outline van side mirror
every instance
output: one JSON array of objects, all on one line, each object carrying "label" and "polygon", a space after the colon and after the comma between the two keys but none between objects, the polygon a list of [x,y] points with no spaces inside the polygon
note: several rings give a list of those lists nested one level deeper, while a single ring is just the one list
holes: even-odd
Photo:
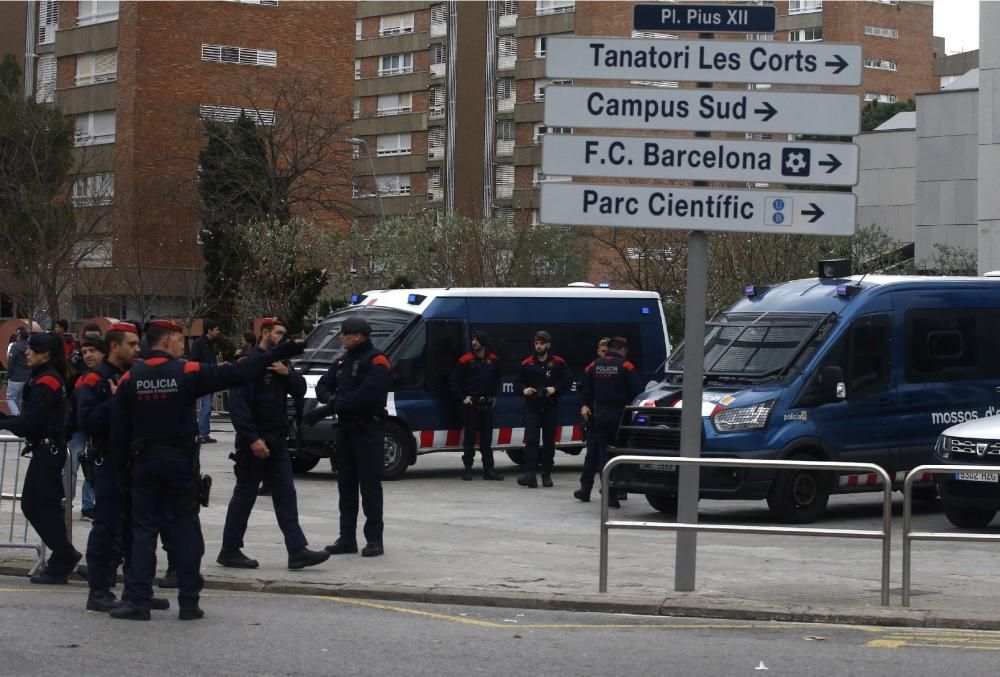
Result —
[{"label": "van side mirror", "polygon": [[846,399],[846,387],[844,381],[843,369],[839,366],[831,365],[823,368],[820,377],[820,389],[824,401],[829,402],[833,402]]}]

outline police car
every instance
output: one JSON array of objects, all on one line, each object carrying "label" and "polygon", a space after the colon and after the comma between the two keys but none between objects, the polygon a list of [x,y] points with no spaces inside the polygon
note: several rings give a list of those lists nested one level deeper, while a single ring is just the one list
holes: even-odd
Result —
[{"label": "police car", "polygon": [[[991,522],[1000,508],[1000,471],[983,469],[983,471],[960,472],[936,475],[936,481],[945,515],[953,525],[963,528],[983,528]],[[939,436],[935,449],[935,462],[945,465],[965,465],[1000,466],[1000,418],[996,414],[982,418],[977,418],[948,428]]]}]

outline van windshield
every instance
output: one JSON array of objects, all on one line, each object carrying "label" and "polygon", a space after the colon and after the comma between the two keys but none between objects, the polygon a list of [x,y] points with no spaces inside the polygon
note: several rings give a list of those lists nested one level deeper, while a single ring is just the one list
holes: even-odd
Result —
[{"label": "van windshield", "polygon": [[[722,313],[706,324],[704,367],[704,376],[738,380],[756,381],[780,378],[803,365],[818,347],[835,318],[835,314],[787,313]],[[667,366],[667,374],[681,374],[683,369],[683,344],[670,356]]]},{"label": "van windshield", "polygon": [[297,362],[329,364],[343,352],[340,330],[342,323],[349,317],[360,315],[366,319],[372,327],[371,340],[374,346],[380,350],[386,350],[393,341],[417,316],[416,314],[389,308],[377,308],[367,307],[363,311],[349,310],[339,313],[319,324],[307,337],[305,351]]}]

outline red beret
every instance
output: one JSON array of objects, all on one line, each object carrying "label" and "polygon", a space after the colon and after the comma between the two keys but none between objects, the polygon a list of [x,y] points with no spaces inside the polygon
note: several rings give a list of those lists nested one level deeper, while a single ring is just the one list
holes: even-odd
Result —
[{"label": "red beret", "polygon": [[184,325],[167,319],[156,319],[149,322],[148,327],[152,328],[153,327],[169,330],[182,333],[184,332]]},{"label": "red beret", "polygon": [[269,318],[264,318],[261,322],[260,329],[268,329],[276,325],[279,325],[283,327],[287,330],[288,326],[285,321],[277,317],[273,317]]},{"label": "red beret", "polygon": [[107,330],[107,332],[111,332],[116,331],[138,334],[137,328],[131,323],[120,322],[111,325]]}]

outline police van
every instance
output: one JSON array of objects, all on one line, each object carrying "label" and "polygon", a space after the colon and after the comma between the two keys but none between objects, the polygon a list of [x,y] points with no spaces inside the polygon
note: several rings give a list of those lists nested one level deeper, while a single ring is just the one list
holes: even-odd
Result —
[{"label": "police van", "polygon": [[[764,287],[748,286],[744,298],[706,324],[703,402],[702,456],[756,459],[795,459],[874,463],[886,469],[899,489],[907,470],[931,461],[939,433],[950,425],[1000,411],[1000,349],[1000,279],[980,278],[850,275],[849,261],[820,262],[821,276]],[[665,457],[641,466],[621,466],[612,481],[617,488],[644,494],[653,507],[667,513],[676,509],[677,471],[667,457],[679,454],[683,345],[668,360],[665,380],[641,395],[627,411],[613,455],[636,453]],[[718,499],[766,499],[771,512],[783,522],[813,522],[825,512],[830,494],[879,490],[875,474],[802,471],[756,471],[734,468],[703,468],[701,472],[700,497]],[[914,494],[933,498],[935,485],[927,477]]]},{"label": "police van", "polygon": [[[316,406],[315,385],[341,351],[340,326],[347,317],[362,316],[372,325],[372,344],[386,353],[392,365],[393,383],[387,404],[384,477],[397,478],[422,454],[463,449],[461,411],[448,389],[449,376],[459,357],[470,350],[471,332],[484,329],[490,336],[489,350],[497,355],[503,383],[494,408],[494,450],[506,451],[516,464],[523,459],[524,431],[522,420],[523,396],[513,388],[521,361],[533,353],[533,334],[542,328],[552,334],[552,352],[566,360],[574,381],[572,392],[559,402],[556,444],[565,452],[579,454],[584,444],[576,389],[586,365],[595,358],[598,339],[612,334],[626,337],[630,345],[629,356],[647,381],[654,378],[671,350],[659,296],[652,292],[610,290],[587,285],[562,288],[403,289],[371,291],[352,299],[353,304],[326,317],[308,337],[305,352],[296,362],[308,383],[305,412]],[[295,426],[290,440],[295,470],[305,473],[332,452],[335,420],[327,419],[314,426]]]}]

